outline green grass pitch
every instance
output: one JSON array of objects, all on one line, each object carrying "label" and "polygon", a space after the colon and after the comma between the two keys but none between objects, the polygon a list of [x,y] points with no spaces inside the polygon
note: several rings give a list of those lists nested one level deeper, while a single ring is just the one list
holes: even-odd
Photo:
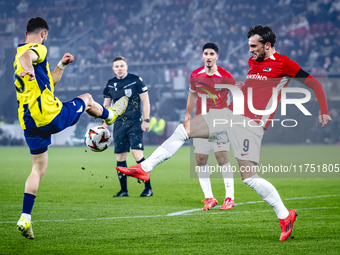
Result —
[{"label": "green grass pitch", "polygon": [[[239,174],[235,174],[235,202],[239,203],[230,211],[221,211],[217,206],[209,211],[201,211],[203,195],[197,179],[190,177],[190,147],[182,147],[173,158],[156,167],[150,176],[155,196],[147,198],[138,197],[145,186],[132,178],[128,178],[129,198],[115,198],[111,197],[120,189],[115,169],[116,162],[112,147],[101,153],[85,152],[85,148],[78,147],[70,148],[50,147],[49,152],[49,162],[47,171],[40,185],[32,215],[35,240],[27,240],[16,230],[16,223],[21,213],[24,184],[31,170],[31,160],[28,148],[20,147],[0,147],[0,254],[309,254],[340,254],[340,182],[339,173],[331,178],[285,178],[273,178],[269,179],[277,189],[287,207],[297,209],[298,215],[291,238],[284,242],[279,242],[280,230],[279,223],[273,210],[264,203],[246,203],[252,201],[258,201],[262,199],[241,181]],[[303,164],[307,163],[324,164],[340,164],[340,146],[263,146],[261,153],[261,164]],[[221,206],[225,192],[222,179],[212,178],[213,193]],[[149,156],[156,147],[146,147],[144,156]],[[128,157],[128,165],[135,164],[131,156]],[[231,163],[235,165],[235,160],[230,155]]]}]

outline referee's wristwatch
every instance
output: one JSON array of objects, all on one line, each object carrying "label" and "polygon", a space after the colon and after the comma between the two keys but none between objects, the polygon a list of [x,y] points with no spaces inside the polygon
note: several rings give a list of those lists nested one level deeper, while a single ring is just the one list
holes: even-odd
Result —
[{"label": "referee's wristwatch", "polygon": [[144,119],[145,122],[149,123],[150,121],[150,119]]}]

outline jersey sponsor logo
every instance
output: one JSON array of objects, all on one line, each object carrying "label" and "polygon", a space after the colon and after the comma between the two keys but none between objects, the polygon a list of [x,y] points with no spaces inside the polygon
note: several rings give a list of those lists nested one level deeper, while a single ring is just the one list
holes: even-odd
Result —
[{"label": "jersey sponsor logo", "polygon": [[267,66],[264,70],[263,68],[263,71],[270,72],[272,69],[268,67]]},{"label": "jersey sponsor logo", "polygon": [[136,83],[137,82],[134,82],[129,84],[125,86],[124,87],[124,88],[128,87]]},{"label": "jersey sponsor logo", "polygon": [[241,156],[244,156],[250,154],[248,153],[241,153]]},{"label": "jersey sponsor logo", "polygon": [[131,97],[132,94],[132,90],[130,89],[125,89],[124,92],[127,97]]},{"label": "jersey sponsor logo", "polygon": [[258,72],[257,74],[249,74],[247,75],[247,79],[263,80],[267,80],[268,78],[266,76],[262,75],[261,76]]},{"label": "jersey sponsor logo", "polygon": [[198,92],[197,94],[200,98],[201,97],[204,95],[208,98],[211,99],[212,97],[210,96],[212,95],[212,96],[214,97],[213,98],[218,99],[218,96],[217,95],[213,95],[212,94],[208,95],[210,94],[203,94]]}]

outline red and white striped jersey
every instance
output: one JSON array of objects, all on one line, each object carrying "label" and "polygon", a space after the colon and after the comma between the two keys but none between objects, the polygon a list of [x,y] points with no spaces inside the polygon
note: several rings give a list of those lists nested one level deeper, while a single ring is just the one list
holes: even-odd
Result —
[{"label": "red and white striped jersey", "polygon": [[203,67],[198,68],[191,73],[190,80],[190,92],[197,92],[196,112],[196,116],[202,113],[202,95],[206,95],[207,99],[207,112],[211,109],[220,109],[224,108],[228,106],[228,96],[229,90],[227,89],[214,88],[216,84],[228,84],[235,85],[236,82],[232,74],[227,71],[221,67],[217,66],[217,71],[212,75],[208,75],[205,71],[204,65]]},{"label": "red and white striped jersey", "polygon": [[[288,58],[287,56],[275,53],[270,57],[262,62],[256,61],[252,56],[248,61],[249,69],[245,83],[242,89],[244,97],[244,116],[248,117],[259,123],[263,120],[263,126],[266,130],[271,123],[270,119],[273,119],[278,105],[281,98],[281,89],[288,86],[290,80],[295,77],[297,73],[301,70],[301,67],[294,61]],[[326,98],[321,84],[316,81],[310,74],[308,78],[313,80],[311,85],[306,82],[304,82],[308,87],[312,88],[318,99],[321,110],[321,112],[328,113]],[[275,111],[271,114],[266,116],[256,115],[250,111],[248,104],[248,88],[252,87],[252,97],[253,107],[257,110],[266,110],[271,108],[273,96],[278,97]],[[273,87],[277,87],[278,95],[273,95]],[[232,110],[232,106],[228,107]]]}]

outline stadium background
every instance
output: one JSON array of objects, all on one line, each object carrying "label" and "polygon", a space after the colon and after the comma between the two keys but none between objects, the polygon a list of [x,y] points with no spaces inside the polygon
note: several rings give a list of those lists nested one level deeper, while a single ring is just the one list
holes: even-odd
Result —
[{"label": "stadium background", "polygon": [[[319,79],[324,86],[334,121],[321,132],[320,125],[314,126],[318,109],[314,95],[306,107],[314,116],[305,118],[295,107],[288,108],[288,113],[300,122],[296,129],[270,128],[264,137],[264,143],[278,143],[261,148],[261,165],[297,165],[309,164],[333,166],[339,163],[340,147],[329,143],[338,144],[340,97],[338,81],[340,68],[339,48],[340,40],[340,1],[317,0],[217,1],[176,0],[152,1],[124,0],[114,1],[104,0],[94,1],[82,0],[36,1],[0,0],[0,112],[1,130],[5,125],[15,134],[23,134],[17,123],[17,109],[13,79],[13,63],[16,45],[23,42],[26,23],[32,16],[41,16],[47,20],[51,28],[46,45],[49,51],[48,59],[53,69],[65,51],[75,55],[75,62],[66,68],[62,79],[56,90],[56,96],[63,100],[68,100],[81,93],[89,92],[102,103],[102,90],[107,80],[112,77],[111,62],[116,55],[123,55],[128,59],[130,71],[140,75],[148,86],[154,116],[164,118],[167,122],[166,132],[161,136],[147,133],[146,142],[159,144],[177,123],[183,119],[190,72],[204,63],[200,59],[202,45],[208,41],[217,42],[221,50],[218,64],[230,71],[239,80],[244,80],[249,56],[246,35],[248,27],[258,24],[271,24],[278,35],[277,51],[290,57]],[[30,171],[31,157],[27,147],[0,147],[0,254],[137,254],[338,254],[340,249],[340,197],[339,172],[331,174],[327,173],[320,178],[313,172],[305,178],[271,178],[270,182],[276,187],[287,208],[295,208],[299,214],[293,233],[295,238],[279,243],[279,225],[275,214],[252,189],[247,188],[235,173],[235,207],[230,211],[220,211],[218,207],[202,213],[202,191],[196,178],[191,178],[188,170],[193,164],[188,159],[191,152],[188,146],[182,147],[173,158],[156,167],[152,173],[154,196],[144,199],[138,197],[143,188],[132,177],[128,180],[130,198],[116,199],[111,197],[119,189],[112,146],[102,153],[87,152],[83,147],[53,147],[49,149],[49,166],[39,188],[39,192],[33,212],[35,240],[25,240],[15,228],[21,209],[24,183]],[[221,179],[211,178],[213,191],[220,205],[224,198],[225,190]],[[0,145],[22,144],[22,140],[14,139],[7,131],[0,134]],[[304,146],[308,136],[315,143],[327,143],[327,145]],[[156,146],[145,146],[145,157],[150,156]],[[86,125],[91,119],[84,116],[79,123]],[[128,154],[128,165],[134,164],[133,156]],[[231,152],[230,159],[232,166],[237,164]],[[289,86],[305,86],[294,83]]]},{"label": "stadium background", "polygon": [[[271,25],[277,33],[278,41],[275,48],[279,53],[287,55],[320,80],[324,86],[329,102],[333,122],[322,131],[317,121],[318,104],[312,92],[312,100],[304,105],[314,115],[306,117],[295,107],[288,107],[288,116],[275,116],[281,119],[298,119],[298,128],[284,128],[280,125],[269,129],[264,138],[264,143],[319,143],[334,144],[339,143],[339,129],[340,90],[338,84],[340,73],[340,55],[338,51],[340,44],[340,1],[318,0],[314,1],[296,0],[280,0],[257,1],[255,6],[251,1],[158,0],[150,1],[69,0],[45,1],[12,0],[14,1],[0,1],[0,36],[1,40],[0,57],[0,122],[5,125],[0,126],[0,145],[21,145],[24,141],[14,134],[23,133],[12,123],[17,123],[17,108],[15,92],[13,84],[13,61],[17,45],[25,41],[25,29],[27,21],[32,17],[41,16],[46,19],[50,27],[49,37],[46,43],[50,65],[54,68],[64,53],[69,52],[75,56],[75,62],[66,68],[63,78],[56,88],[56,96],[65,102],[82,93],[90,92],[99,103],[103,101],[102,92],[107,80],[114,76],[111,67],[112,59],[116,56],[121,55],[127,58],[130,72],[140,75],[149,88],[151,104],[151,116],[164,119],[168,123],[163,137],[156,139],[154,133],[146,134],[146,144],[157,144],[172,132],[173,128],[184,119],[190,72],[203,64],[201,57],[201,46],[208,41],[216,42],[220,48],[220,56],[218,64],[232,73],[237,80],[245,80],[248,67],[247,62],[249,56],[246,34],[249,27],[258,24]],[[92,120],[84,115],[79,125],[85,125]],[[304,86],[293,82],[289,86]],[[6,131],[6,127],[11,129],[11,135]]]}]

